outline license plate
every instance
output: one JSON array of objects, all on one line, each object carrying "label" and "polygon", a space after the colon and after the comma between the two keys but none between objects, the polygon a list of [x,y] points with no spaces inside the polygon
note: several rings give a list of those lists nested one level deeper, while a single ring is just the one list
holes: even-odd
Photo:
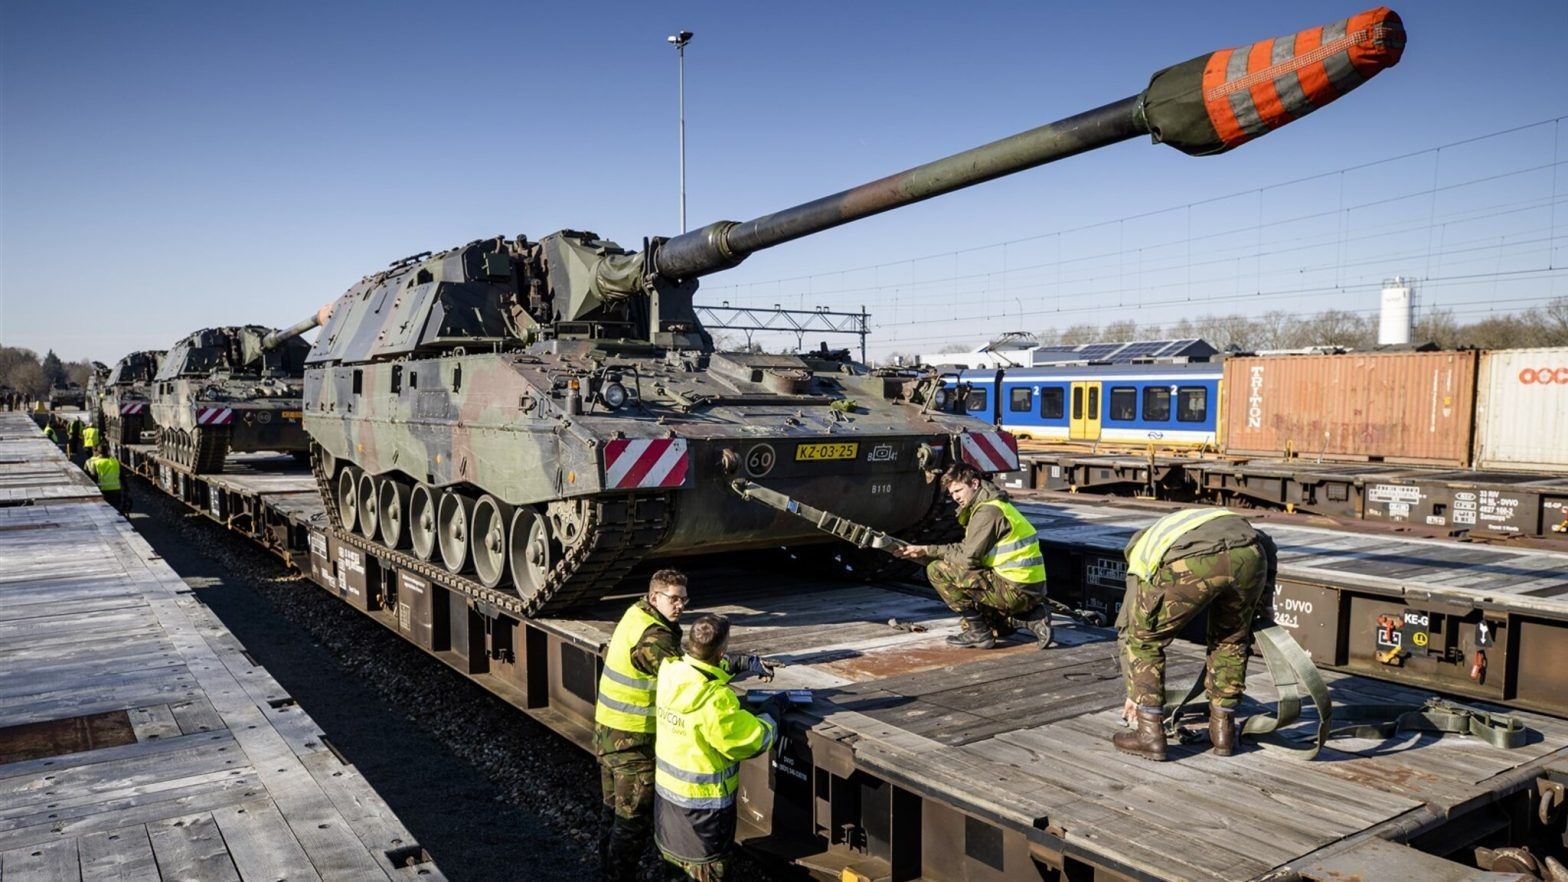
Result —
[{"label": "license plate", "polygon": [[290,411],[284,411],[280,414],[282,419],[298,420],[302,420],[302,411],[292,410]]},{"label": "license plate", "polygon": [[802,444],[797,447],[795,453],[795,461],[853,460],[858,456],[858,442],[856,443],[824,443]]}]

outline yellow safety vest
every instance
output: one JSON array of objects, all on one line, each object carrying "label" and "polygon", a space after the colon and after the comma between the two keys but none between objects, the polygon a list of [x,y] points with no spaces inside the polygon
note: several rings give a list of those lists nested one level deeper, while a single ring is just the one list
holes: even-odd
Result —
[{"label": "yellow safety vest", "polygon": [[767,751],[775,741],[776,725],[768,715],[757,716],[741,708],[735,693],[727,686],[732,676],[722,668],[687,656],[663,663],[658,676],[655,787],[655,836],[660,849],[682,860],[701,861],[722,853],[734,835],[735,806],[740,761]]},{"label": "yellow safety vest", "polygon": [[616,730],[638,733],[651,733],[655,731],[654,708],[656,681],[646,676],[632,664],[631,653],[648,627],[662,624],[658,619],[646,612],[637,604],[633,604],[618,623],[606,651],[603,670],[600,678],[595,713],[595,722]]},{"label": "yellow safety vest", "polygon": [[1177,512],[1164,516],[1143,532],[1136,544],[1127,551],[1128,571],[1147,582],[1151,581],[1162,562],[1165,554],[1182,536],[1201,525],[1225,516],[1236,516],[1233,512],[1220,508],[1197,508]]},{"label": "yellow safety vest", "polygon": [[85,446],[89,449],[95,448],[99,440],[99,429],[94,426],[87,426],[83,431],[83,441]]},{"label": "yellow safety vest", "polygon": [[117,491],[121,489],[120,466],[118,459],[111,457],[103,457],[93,456],[86,463],[86,470],[93,475],[98,487],[102,491]]},{"label": "yellow safety vest", "polygon": [[981,561],[984,566],[993,570],[997,575],[1019,584],[1044,583],[1046,579],[1043,557],[1036,538],[1037,532],[1033,525],[1010,503],[1004,500],[994,499],[980,504],[997,508],[1010,525],[1008,534],[986,551]]}]

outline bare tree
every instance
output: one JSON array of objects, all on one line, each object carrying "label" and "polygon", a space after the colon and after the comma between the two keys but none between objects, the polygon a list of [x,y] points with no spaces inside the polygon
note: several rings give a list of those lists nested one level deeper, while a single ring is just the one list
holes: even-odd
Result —
[{"label": "bare tree", "polygon": [[1430,342],[1444,349],[1453,349],[1461,344],[1461,330],[1451,310],[1436,308],[1424,311],[1414,325],[1412,337],[1413,342],[1420,343]]},{"label": "bare tree", "polygon": [[1139,339],[1139,326],[1135,319],[1120,319],[1105,325],[1099,336],[1099,340],[1106,342],[1125,342]]},{"label": "bare tree", "polygon": [[1098,326],[1091,324],[1075,324],[1061,332],[1059,339],[1061,345],[1074,346],[1101,341],[1101,336]]}]

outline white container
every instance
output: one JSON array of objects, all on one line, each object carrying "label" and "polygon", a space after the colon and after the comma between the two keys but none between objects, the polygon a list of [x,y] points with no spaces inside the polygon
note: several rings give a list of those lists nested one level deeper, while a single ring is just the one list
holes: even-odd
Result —
[{"label": "white container", "polygon": [[1487,351],[1481,355],[1477,391],[1475,463],[1478,469],[1536,471],[1568,474],[1568,347]]}]

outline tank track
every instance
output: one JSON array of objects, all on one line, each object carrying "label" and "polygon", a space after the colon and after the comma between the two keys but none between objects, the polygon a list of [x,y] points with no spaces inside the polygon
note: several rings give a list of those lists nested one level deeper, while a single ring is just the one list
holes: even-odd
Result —
[{"label": "tank track", "polygon": [[207,427],[191,430],[189,443],[177,444],[169,441],[173,436],[173,429],[161,436],[159,442],[159,453],[163,458],[196,474],[218,474],[223,472],[230,445],[230,430],[226,427]]},{"label": "tank track", "polygon": [[441,565],[386,546],[344,528],[319,448],[312,444],[311,468],[336,541],[392,561],[398,566],[449,590],[456,590],[507,611],[530,617],[558,614],[599,599],[613,592],[622,580],[663,540],[671,525],[673,508],[671,494],[617,495],[593,499],[583,526],[586,537],[553,565],[546,588],[526,598],[507,588],[489,588],[463,574],[453,574]]}]

